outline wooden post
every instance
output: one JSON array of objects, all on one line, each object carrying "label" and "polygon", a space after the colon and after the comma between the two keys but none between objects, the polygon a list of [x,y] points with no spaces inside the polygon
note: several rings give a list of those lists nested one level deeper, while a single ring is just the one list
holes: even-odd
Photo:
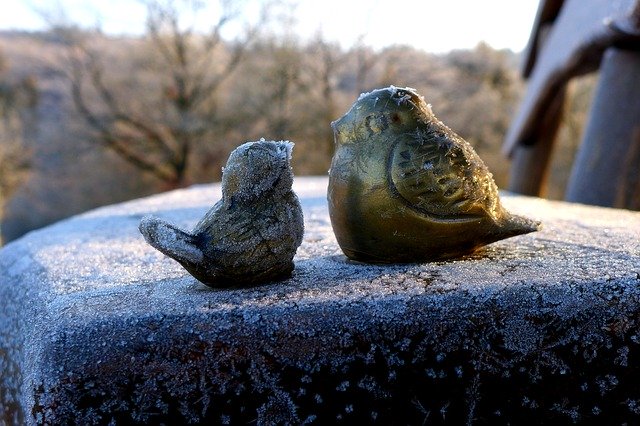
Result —
[{"label": "wooden post", "polygon": [[566,199],[570,201],[597,205],[640,210],[640,52],[610,48],[604,55],[599,82],[584,137],[572,170],[566,193]]},{"label": "wooden post", "polygon": [[547,110],[534,140],[527,144],[520,144],[515,147],[512,156],[512,162],[508,189],[517,193],[534,196],[542,196],[546,191],[546,187],[551,155],[559,126],[562,120],[566,90],[566,86],[562,87]]}]

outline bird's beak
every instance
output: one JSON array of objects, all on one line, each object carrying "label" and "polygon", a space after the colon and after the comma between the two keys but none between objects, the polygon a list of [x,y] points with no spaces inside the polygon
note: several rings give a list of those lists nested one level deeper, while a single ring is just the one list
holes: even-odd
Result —
[{"label": "bird's beak", "polygon": [[333,130],[335,145],[352,142],[349,137],[350,131],[349,121],[347,118],[347,114],[339,119],[332,122],[331,126]]},{"label": "bird's beak", "polygon": [[292,156],[292,152],[294,145],[294,143],[289,141],[281,141],[279,142],[278,143],[278,151],[283,159],[287,161],[290,161]]}]

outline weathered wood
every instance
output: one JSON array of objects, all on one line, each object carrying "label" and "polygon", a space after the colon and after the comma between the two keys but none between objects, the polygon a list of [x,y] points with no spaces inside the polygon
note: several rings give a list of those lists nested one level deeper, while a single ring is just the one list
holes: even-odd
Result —
[{"label": "weathered wood", "polygon": [[606,52],[596,93],[583,140],[573,167],[566,194],[566,200],[575,202],[640,210],[640,52],[621,50],[613,48]]},{"label": "weathered wood", "polygon": [[543,47],[546,36],[545,32],[551,25],[558,15],[565,0],[540,0],[529,41],[525,50],[522,68],[522,75],[527,78],[532,71],[537,60],[538,55]]},{"label": "weathered wood", "polygon": [[620,31],[620,22],[625,22],[636,2],[632,0],[590,0],[587,6],[583,0],[566,0],[563,5],[546,42],[537,56],[536,63],[528,83],[527,92],[506,136],[503,151],[510,157],[516,146],[531,140],[548,107],[553,100],[557,92],[563,88],[571,77],[587,73],[597,69],[605,49],[626,39],[628,35]]},{"label": "weathered wood", "polygon": [[566,88],[563,87],[558,93],[546,112],[533,140],[525,144],[520,144],[514,149],[508,190],[522,194],[536,196],[541,196],[545,194],[551,160],[551,156],[556,139],[558,129],[562,120],[566,96]]}]

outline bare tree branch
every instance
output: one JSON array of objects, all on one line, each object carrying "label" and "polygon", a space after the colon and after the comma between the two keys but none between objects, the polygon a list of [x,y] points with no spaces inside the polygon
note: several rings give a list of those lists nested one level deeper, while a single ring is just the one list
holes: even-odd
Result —
[{"label": "bare tree branch", "polygon": [[167,172],[161,167],[149,160],[144,156],[134,151],[131,147],[136,145],[133,139],[124,137],[121,135],[116,135],[110,123],[100,119],[92,110],[85,101],[85,96],[83,90],[83,67],[80,61],[74,61],[72,70],[71,91],[75,106],[86,121],[91,126],[99,133],[101,140],[104,144],[126,160],[140,169],[151,173],[162,180],[169,181],[175,179],[175,176]]},{"label": "bare tree branch", "polygon": [[76,53],[70,74],[72,97],[79,113],[96,132],[104,145],[138,168],[171,185],[180,186],[186,183],[191,153],[196,145],[202,143],[205,135],[213,133],[211,127],[215,122],[216,109],[214,99],[221,85],[239,66],[249,43],[258,31],[249,28],[244,39],[233,44],[223,41],[221,31],[239,16],[232,8],[233,2],[219,0],[222,12],[206,34],[201,34],[192,26],[185,25],[178,3],[199,6],[189,1],[171,0],[144,0],[147,10],[147,36],[140,42],[151,47],[150,53],[159,61],[151,65],[156,79],[165,83],[150,110],[137,110],[131,101],[123,98],[117,91],[117,84],[107,78],[107,69],[99,51],[91,51],[82,43],[76,43]]}]

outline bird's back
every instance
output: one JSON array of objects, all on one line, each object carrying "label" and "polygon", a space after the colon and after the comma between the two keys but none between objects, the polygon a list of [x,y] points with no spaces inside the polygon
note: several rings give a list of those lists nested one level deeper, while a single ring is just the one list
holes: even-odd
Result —
[{"label": "bird's back", "polygon": [[291,191],[276,202],[260,202],[248,203],[234,202],[220,203],[194,228],[194,234],[199,235],[204,244],[205,256],[216,264],[219,276],[231,279],[235,277],[249,277],[254,275],[258,278],[266,271],[277,269],[286,270],[289,274],[293,266],[290,260],[301,242],[303,224],[301,208],[294,193]]}]

